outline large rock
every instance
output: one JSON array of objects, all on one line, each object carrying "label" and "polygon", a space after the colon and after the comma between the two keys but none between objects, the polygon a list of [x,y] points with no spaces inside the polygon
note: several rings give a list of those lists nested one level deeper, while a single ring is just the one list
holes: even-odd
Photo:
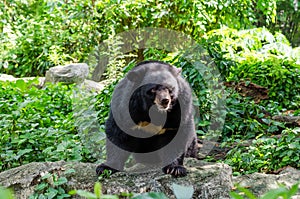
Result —
[{"label": "large rock", "polygon": [[[62,161],[57,162],[35,163],[31,163],[15,168],[0,173],[0,186],[11,188],[14,192],[16,199],[28,199],[31,194],[33,194],[35,186],[41,182],[41,178],[48,173],[54,173],[60,176],[64,176],[68,178],[67,189],[71,190],[72,188],[91,190],[96,179],[95,172],[95,165],[86,163],[69,163]],[[63,175],[64,172],[71,168],[75,169],[76,173],[68,175]]]},{"label": "large rock", "polygon": [[88,79],[84,80],[83,84],[82,85],[82,89],[89,91],[94,91],[98,93],[102,90],[104,89],[104,87],[108,84],[104,81],[100,82],[96,82],[91,80],[86,80]]},{"label": "large rock", "polygon": [[45,79],[44,77],[31,77],[17,78],[11,75],[4,74],[0,74],[0,81],[9,81],[14,82],[18,80],[24,80],[25,82],[33,80],[37,78],[38,80],[38,84],[36,85],[34,85],[40,88],[43,86]]},{"label": "large rock", "polygon": [[[89,71],[89,69],[88,65],[84,63],[80,63],[78,64],[74,63],[69,65],[63,66],[58,66],[50,68],[46,73],[46,77],[38,77],[39,82],[36,86],[40,88],[44,87],[45,83],[48,82],[54,83],[61,82],[66,84],[70,84],[75,83],[80,86],[79,88],[86,91],[96,92],[97,93],[101,92],[106,85],[109,84],[109,81],[96,82],[91,80],[86,79],[88,75]],[[0,81],[16,81],[21,79],[22,80],[27,81],[35,79],[37,77],[33,77],[15,78],[14,76],[5,74],[0,74]]]},{"label": "large rock", "polygon": [[[287,167],[278,174],[274,174],[254,173],[252,174],[235,177],[233,177],[233,181],[243,187],[247,187],[257,196],[261,196],[270,190],[279,188],[279,184],[283,184],[283,185],[288,187],[289,188],[293,185],[299,182],[300,176],[300,170],[291,167]],[[299,199],[300,197],[300,184],[299,186],[299,190],[297,195],[293,196],[293,199]]]},{"label": "large rock", "polygon": [[[186,162],[189,172],[187,176],[182,178],[174,178],[168,175],[163,174],[159,168],[152,171],[148,171],[143,173],[129,172],[125,172],[114,174],[109,179],[105,179],[102,181],[103,193],[114,193],[129,192],[142,193],[151,191],[164,192],[169,198],[176,198],[173,194],[172,187],[173,183],[186,186],[193,186],[194,190],[193,198],[214,199],[230,198],[229,193],[232,187],[231,174],[231,168],[227,165],[218,163],[216,164],[209,164],[193,159],[188,159]],[[0,185],[6,187],[13,188],[17,199],[27,199],[33,192],[35,187],[41,180],[41,176],[43,176],[47,173],[55,173],[58,175],[67,177],[68,181],[65,188],[66,190],[77,189],[82,189],[90,191],[93,191],[93,186],[97,178],[95,174],[96,164],[69,162],[59,161],[61,162],[45,163],[32,163],[8,170],[0,173]],[[75,173],[64,175],[63,172],[71,168],[75,169]]]},{"label": "large rock", "polygon": [[46,77],[45,82],[53,82],[51,83],[63,82],[67,84],[78,83],[76,84],[81,84],[87,77],[89,72],[89,68],[87,64],[83,63],[73,63],[75,64],[71,64],[63,66],[56,66],[49,69],[46,73]]},{"label": "large rock", "polygon": [[136,173],[132,172],[122,173],[118,173],[109,179],[105,179],[102,183],[105,188],[105,193],[111,194],[123,192],[132,192],[136,193],[153,192],[162,192],[166,194],[169,198],[175,198],[173,193],[172,186],[174,183],[179,185],[186,186],[192,186],[194,190],[193,198],[208,199],[225,199],[230,198],[229,193],[231,191],[232,185],[231,176],[232,172],[231,167],[225,164],[218,163],[210,164],[193,159],[188,158],[185,162],[189,172],[187,176],[182,178],[175,178],[169,175],[163,174],[160,169],[154,170],[150,172],[144,173]]},{"label": "large rock", "polygon": [[15,81],[18,79],[14,77],[15,76],[4,74],[0,74],[0,81]]}]

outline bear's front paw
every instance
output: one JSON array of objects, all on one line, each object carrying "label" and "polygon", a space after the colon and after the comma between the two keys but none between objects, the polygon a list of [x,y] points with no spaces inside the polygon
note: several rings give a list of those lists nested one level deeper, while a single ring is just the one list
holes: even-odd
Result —
[{"label": "bear's front paw", "polygon": [[103,164],[102,164],[98,166],[97,165],[96,172],[97,176],[104,175],[106,175],[103,177],[110,177],[108,176],[112,174],[117,172],[119,171]]},{"label": "bear's front paw", "polygon": [[162,169],[165,174],[169,174],[173,176],[174,177],[183,177],[187,175],[187,171],[185,167],[178,165],[169,165],[167,166]]}]

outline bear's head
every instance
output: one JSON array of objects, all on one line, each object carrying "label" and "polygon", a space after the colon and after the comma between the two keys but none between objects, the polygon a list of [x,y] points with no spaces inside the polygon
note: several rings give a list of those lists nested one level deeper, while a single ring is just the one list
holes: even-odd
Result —
[{"label": "bear's head", "polygon": [[135,93],[143,93],[141,96],[144,98],[146,98],[145,109],[149,108],[154,103],[159,111],[169,111],[172,107],[177,99],[178,95],[179,88],[177,79],[180,74],[181,69],[175,67],[165,63],[159,62],[144,62],[139,64],[134,68],[127,74],[127,79],[136,86],[133,87],[136,89]]},{"label": "bear's head", "polygon": [[174,97],[172,90],[174,90],[174,88],[169,87],[157,84],[158,85],[154,85],[148,92],[148,95],[150,95],[152,99],[154,104],[156,105],[158,110],[161,111],[167,111],[171,109],[176,99]]}]

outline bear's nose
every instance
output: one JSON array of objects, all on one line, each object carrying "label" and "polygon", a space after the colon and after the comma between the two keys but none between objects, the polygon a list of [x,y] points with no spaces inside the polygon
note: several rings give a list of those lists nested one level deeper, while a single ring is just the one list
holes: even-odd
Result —
[{"label": "bear's nose", "polygon": [[163,99],[162,98],[161,103],[164,105],[170,104],[169,103],[170,100],[167,98]]}]

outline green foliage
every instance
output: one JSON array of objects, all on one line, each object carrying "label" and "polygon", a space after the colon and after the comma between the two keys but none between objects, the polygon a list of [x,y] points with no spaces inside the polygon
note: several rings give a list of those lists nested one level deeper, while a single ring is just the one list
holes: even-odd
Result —
[{"label": "green foliage", "polygon": [[0,198],[3,199],[14,199],[14,197],[11,191],[7,189],[5,189],[0,186]]},{"label": "green foliage", "polygon": [[223,129],[224,141],[235,140],[235,139],[242,140],[251,139],[262,134],[269,135],[276,133],[280,131],[280,129],[285,128],[284,124],[273,120],[265,113],[269,112],[272,114],[278,114],[279,110],[279,106],[275,103],[270,103],[269,106],[265,107],[257,103],[252,99],[244,97],[234,91],[227,89],[230,94],[226,101],[226,107],[227,111],[225,124]]},{"label": "green foliage", "polygon": [[248,189],[238,186],[238,189],[239,193],[235,192],[230,192],[230,196],[234,199],[245,199],[245,197],[241,196],[244,195],[248,197],[246,198],[252,199],[276,199],[280,198],[285,199],[292,199],[292,196],[296,195],[298,190],[299,183],[296,183],[289,189],[281,184],[280,187],[276,189],[271,190],[264,194],[262,197],[258,198],[252,193]]},{"label": "green foliage", "polygon": [[115,195],[112,195],[102,194],[102,188],[100,183],[98,182],[96,182],[94,186],[94,193],[88,192],[89,191],[79,190],[73,190],[68,193],[71,195],[76,195],[76,194],[82,197],[89,199],[118,199],[119,197]]},{"label": "green foliage", "polygon": [[[136,56],[132,54],[126,54],[122,52],[121,51],[121,47],[124,43],[121,41],[121,37],[119,36],[112,30],[112,34],[109,35],[107,39],[103,42],[106,47],[107,45],[107,49],[104,49],[104,52],[99,56],[104,56],[99,59],[103,59],[103,58],[108,60],[108,63],[105,71],[104,78],[109,80],[109,81],[113,82],[121,78],[124,74],[124,70],[123,70],[126,64],[126,59],[132,58]],[[100,52],[102,51],[101,49]]]},{"label": "green foliage", "polygon": [[172,186],[175,197],[179,199],[182,198],[192,198],[194,191],[194,190],[193,186],[184,186],[173,183]]},{"label": "green foliage", "polygon": [[112,171],[110,170],[105,169],[102,174],[98,176],[98,180],[100,181],[104,179],[106,179],[110,177],[112,173]]},{"label": "green foliage", "polygon": [[132,199],[167,199],[166,195],[164,193],[158,192],[147,192],[149,193],[140,194],[136,196],[132,197]]},{"label": "green foliage", "polygon": [[[222,84],[222,76],[214,70],[214,64],[211,68],[203,65],[201,62],[211,62],[205,58],[205,52],[200,52],[193,50],[186,53],[175,56],[171,62],[177,66],[183,69],[182,73],[185,78],[190,84],[197,99],[194,103],[199,109],[199,114],[200,116],[198,126],[199,132],[198,130],[199,135],[203,135],[207,136],[209,132],[209,128],[211,124],[223,124],[225,121],[222,132],[222,140],[245,139],[253,138],[261,134],[268,133],[270,134],[278,132],[280,128],[285,128],[283,123],[277,122],[265,116],[265,112],[270,112],[273,114],[278,114],[281,109],[278,102],[269,101],[269,105],[265,106],[258,104],[252,99],[243,97],[235,91],[229,88],[225,89]],[[195,61],[191,60],[192,53],[197,54],[201,54],[202,60]],[[226,120],[222,122],[222,115],[226,113]],[[222,101],[225,108],[219,107]],[[217,111],[213,111],[215,107],[217,107]],[[217,135],[219,133],[213,132],[213,133]]]},{"label": "green foliage", "polygon": [[100,38],[100,33],[96,30],[97,22],[94,18],[95,9],[91,1],[73,0],[72,2],[64,3],[60,1],[51,1],[45,0],[37,2],[32,0],[28,1],[15,0],[13,1],[5,1],[0,4],[0,12],[6,13],[0,17],[5,25],[4,30],[0,35],[1,40],[3,40],[3,45],[0,50],[0,72],[5,72],[19,76],[39,76],[44,75],[46,70],[55,65],[71,62],[82,62],[87,56]]},{"label": "green foliage", "polygon": [[1,110],[0,135],[0,171],[31,162],[38,161],[75,160],[80,161],[93,160],[89,151],[85,148],[75,127],[72,109],[71,98],[72,92],[67,85],[53,85],[49,84],[45,88],[40,90],[33,86],[32,82],[25,83],[22,79],[15,82],[1,82],[0,89],[0,106]]},{"label": "green foliage", "polygon": [[[64,188],[66,188],[64,186],[68,181],[68,179],[60,174],[56,173],[44,173],[46,174],[42,175],[39,184],[35,186],[34,193],[30,195],[29,199],[39,199],[43,198],[48,199],[56,198],[58,199],[69,198],[72,196],[68,194],[67,194]],[[76,172],[72,169],[69,170],[65,171],[64,174],[68,174]]]},{"label": "green foliage", "polygon": [[[94,193],[89,192],[84,190],[73,190],[68,193],[71,195],[78,195],[85,198],[90,199],[116,199],[120,198],[116,195],[112,195],[104,194],[102,192],[102,187],[100,183],[98,182],[96,182],[94,186]],[[155,192],[148,192],[150,193],[139,194],[133,195],[135,194],[126,194],[120,193],[120,197],[122,198],[124,196],[128,198],[137,199],[166,199],[168,198],[164,195],[166,194]]]},{"label": "green foliage", "polygon": [[296,64],[295,61],[290,60],[282,58],[272,55],[262,55],[260,56],[256,53],[250,53],[243,56],[244,60],[239,62],[236,67],[232,70],[232,76],[228,79],[250,79],[252,82],[265,87],[269,89],[268,93],[269,99],[280,103],[281,106],[287,108],[292,109],[299,108],[300,96],[300,65]]},{"label": "green foliage", "polygon": [[300,1],[296,1],[290,0],[289,1],[283,0],[277,0],[276,3],[276,11],[277,15],[276,19],[276,23],[270,25],[268,28],[273,31],[279,31],[283,33],[288,39],[292,44],[295,48],[296,47],[300,45],[300,34],[299,30],[300,24],[300,14],[299,10],[300,6]]},{"label": "green foliage", "polygon": [[299,108],[300,96],[300,84],[298,80],[300,79],[300,66],[296,57],[297,50],[290,47],[286,38],[281,34],[277,33],[273,35],[267,30],[263,28],[259,28],[239,31],[227,28],[222,28],[222,29],[211,31],[206,36],[207,41],[206,44],[211,55],[215,60],[219,70],[223,75],[225,80],[232,81],[238,81],[242,79],[247,80],[269,89],[269,96],[271,100],[279,103],[282,107],[291,109]]},{"label": "green foliage", "polygon": [[114,82],[114,83],[107,85],[96,97],[97,101],[95,104],[96,110],[98,111],[99,115],[98,114],[99,123],[102,125],[104,125],[106,120],[107,120],[109,114],[109,110],[110,104],[111,99],[114,88],[117,83],[118,82]]},{"label": "green foliage", "polygon": [[[101,1],[77,0],[69,0],[68,2],[43,0],[38,2],[31,0],[28,1],[16,0],[0,2],[0,21],[4,23],[0,25],[0,37],[2,44],[0,47],[0,71],[18,76],[42,76],[49,67],[60,64],[65,64],[69,62],[82,62],[88,59],[89,53],[97,46],[111,35],[128,30],[144,27],[150,27],[165,28],[180,31],[192,36],[196,40],[200,39],[206,31],[219,28],[223,25],[234,28],[248,28],[253,26],[261,17],[266,19],[267,22],[273,21],[276,7],[275,0],[261,1],[256,4],[251,0],[240,0],[233,2],[224,0],[220,1],[213,0],[207,1],[170,1],[154,0],[146,1],[142,0],[134,1],[130,0],[122,1],[111,0]],[[257,11],[261,11],[258,17],[256,15]],[[117,62],[122,65],[122,59]]]},{"label": "green foliage", "polygon": [[289,129],[283,130],[281,135],[277,137],[267,137],[255,138],[249,146],[245,146],[241,145],[231,150],[227,155],[225,162],[232,166],[236,174],[241,173],[266,172],[270,171],[274,171],[280,168],[287,166],[291,166],[296,168],[300,167],[299,163],[300,143],[300,131],[299,127],[294,129]]}]

